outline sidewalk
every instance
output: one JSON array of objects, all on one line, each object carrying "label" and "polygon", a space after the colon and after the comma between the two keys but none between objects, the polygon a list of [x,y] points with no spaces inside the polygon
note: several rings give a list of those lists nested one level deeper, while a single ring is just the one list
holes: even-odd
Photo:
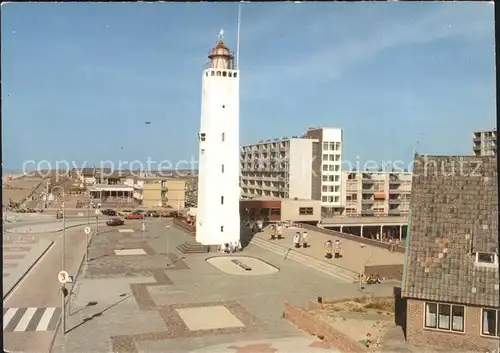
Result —
[{"label": "sidewalk", "polygon": [[[254,237],[282,247],[286,249],[303,254],[336,266],[358,273],[363,272],[366,265],[374,266],[375,265],[394,265],[403,264],[404,258],[404,254],[394,252],[390,252],[386,249],[363,244],[357,242],[352,240],[344,239],[315,231],[307,230],[308,234],[308,243],[309,247],[305,249],[301,247],[297,249],[293,247],[293,236],[298,231],[303,232],[307,229],[292,227],[283,229],[283,233],[284,239],[278,240],[270,240],[270,227],[268,226],[260,233],[255,234]],[[333,242],[338,239],[342,244],[342,252],[343,258],[326,260],[325,255],[324,245],[327,240],[331,240]]]},{"label": "sidewalk", "polygon": [[[23,225],[16,227],[9,228],[4,230],[4,233],[11,234],[42,234],[59,232],[63,230],[63,225],[62,220],[58,220],[57,222],[43,223]],[[83,220],[72,221],[68,220],[66,222],[66,229],[85,225],[88,223]],[[95,221],[89,223],[90,227],[95,227]],[[100,226],[105,224],[106,219],[99,222]]]}]

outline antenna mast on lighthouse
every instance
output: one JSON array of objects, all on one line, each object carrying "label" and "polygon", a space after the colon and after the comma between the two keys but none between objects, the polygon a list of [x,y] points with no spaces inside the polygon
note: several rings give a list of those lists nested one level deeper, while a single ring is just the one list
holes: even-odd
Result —
[{"label": "antenna mast on lighthouse", "polygon": [[240,69],[239,68],[239,56],[240,40],[240,36],[241,18],[241,3],[239,3],[238,6],[238,14],[237,33],[237,38],[236,57],[236,70]]}]

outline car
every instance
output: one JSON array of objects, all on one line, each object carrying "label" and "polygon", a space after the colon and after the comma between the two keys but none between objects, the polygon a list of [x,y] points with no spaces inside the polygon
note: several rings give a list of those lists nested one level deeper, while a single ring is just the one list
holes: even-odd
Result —
[{"label": "car", "polygon": [[134,210],[133,213],[137,214],[141,214],[145,215],[147,212],[143,210]]},{"label": "car", "polygon": [[119,211],[118,210],[118,215],[121,216],[126,216],[131,213],[132,213],[132,210],[125,210],[127,209]]},{"label": "car", "polygon": [[105,209],[101,211],[102,214],[106,216],[116,216],[117,214],[115,210],[111,209]]},{"label": "car", "polygon": [[129,219],[143,219],[145,218],[143,214],[137,213],[131,213],[129,214],[124,218]]},{"label": "car", "polygon": [[106,221],[106,224],[109,226],[117,226],[122,225],[124,224],[124,220],[120,218],[116,217],[111,219],[110,219]]}]

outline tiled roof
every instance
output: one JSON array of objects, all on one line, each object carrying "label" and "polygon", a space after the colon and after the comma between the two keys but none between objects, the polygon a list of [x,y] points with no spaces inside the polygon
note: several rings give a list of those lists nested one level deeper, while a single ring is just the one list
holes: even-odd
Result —
[{"label": "tiled roof", "polygon": [[411,213],[405,265],[405,274],[403,278],[403,295],[412,298],[495,307],[499,307],[499,273],[498,266],[487,267],[475,264],[474,251],[498,252],[498,208],[497,185],[497,166],[496,157],[474,157],[422,156],[416,155],[413,173],[411,201]]}]

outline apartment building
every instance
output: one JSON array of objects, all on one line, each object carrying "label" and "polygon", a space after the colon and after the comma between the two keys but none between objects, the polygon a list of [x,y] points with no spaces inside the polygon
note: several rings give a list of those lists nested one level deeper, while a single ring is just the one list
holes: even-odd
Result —
[{"label": "apartment building", "polygon": [[482,131],[473,133],[473,152],[476,157],[482,156],[492,156],[496,155],[497,149],[497,133],[496,129],[489,131]]},{"label": "apartment building", "polygon": [[342,174],[343,184],[343,189],[342,193],[345,206],[344,215],[349,216],[392,216],[407,215],[409,211],[411,191],[412,172],[358,171],[347,171]]},{"label": "apartment building", "polygon": [[341,214],[344,208],[342,197],[342,150],[343,134],[342,129],[334,128],[316,127],[318,128],[309,128],[304,136],[318,141],[313,152],[313,156],[311,192],[311,198],[315,200],[321,200],[322,212],[322,217],[330,217],[336,214]]},{"label": "apartment building", "polygon": [[240,182],[242,197],[247,198],[265,197],[286,198],[311,199],[312,170],[313,158],[313,144],[318,142],[316,140],[294,136],[295,137],[261,141],[256,144],[242,146],[240,150],[241,154],[240,159],[241,167]]},{"label": "apartment building", "polygon": [[133,197],[137,205],[147,208],[160,207],[168,207],[176,209],[185,209],[185,180],[168,178],[159,176],[141,176],[143,177],[129,178],[125,181],[125,185],[133,187]]}]

